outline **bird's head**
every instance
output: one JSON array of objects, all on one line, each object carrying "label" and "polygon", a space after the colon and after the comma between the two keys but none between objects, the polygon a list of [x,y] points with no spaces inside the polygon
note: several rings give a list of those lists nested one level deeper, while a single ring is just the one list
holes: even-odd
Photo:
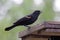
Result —
[{"label": "bird's head", "polygon": [[40,10],[36,10],[35,13],[41,13],[41,11]]},{"label": "bird's head", "polygon": [[32,13],[38,15],[42,12],[40,10],[36,10]]}]

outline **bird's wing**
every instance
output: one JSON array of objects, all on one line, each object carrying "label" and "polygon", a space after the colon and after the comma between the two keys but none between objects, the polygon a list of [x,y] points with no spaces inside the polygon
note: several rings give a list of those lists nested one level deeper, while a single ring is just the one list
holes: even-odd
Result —
[{"label": "bird's wing", "polygon": [[29,14],[28,16],[26,16],[20,19],[16,22],[13,24],[16,24],[27,21],[31,19],[32,18]]}]

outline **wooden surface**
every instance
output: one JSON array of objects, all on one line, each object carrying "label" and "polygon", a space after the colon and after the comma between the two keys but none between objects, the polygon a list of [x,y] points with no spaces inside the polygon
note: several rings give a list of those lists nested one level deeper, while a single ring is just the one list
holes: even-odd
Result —
[{"label": "wooden surface", "polygon": [[35,38],[31,37],[33,38],[26,38],[22,40],[48,40],[48,38]]},{"label": "wooden surface", "polygon": [[31,34],[35,35],[46,36],[50,36],[48,37],[53,36],[60,36],[60,32],[42,32],[38,34],[34,33]]},{"label": "wooden surface", "polygon": [[48,40],[49,37],[48,36],[44,36],[38,35],[31,34],[29,35],[21,38],[24,40]]},{"label": "wooden surface", "polygon": [[[19,37],[22,37],[32,33],[33,32],[39,30],[37,29],[41,30],[46,27],[44,27],[44,26],[39,24],[37,27],[37,25],[33,27],[29,28],[31,29],[29,31],[28,29],[23,31],[19,33]],[[41,26],[41,27],[40,28],[40,26]]]},{"label": "wooden surface", "polygon": [[30,34],[34,34],[38,32],[39,32],[39,35],[46,35],[51,36],[49,35],[54,36],[52,35],[60,36],[60,22],[50,21],[46,22],[42,23],[44,24],[39,24],[33,27],[31,27],[28,31],[28,29],[21,32],[19,32],[19,37],[23,37],[29,35]]}]

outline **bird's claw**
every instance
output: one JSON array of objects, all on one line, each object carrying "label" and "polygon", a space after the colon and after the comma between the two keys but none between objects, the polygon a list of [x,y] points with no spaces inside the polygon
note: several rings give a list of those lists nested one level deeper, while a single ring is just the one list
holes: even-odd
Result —
[{"label": "bird's claw", "polygon": [[32,27],[28,27],[28,31],[30,28]]}]

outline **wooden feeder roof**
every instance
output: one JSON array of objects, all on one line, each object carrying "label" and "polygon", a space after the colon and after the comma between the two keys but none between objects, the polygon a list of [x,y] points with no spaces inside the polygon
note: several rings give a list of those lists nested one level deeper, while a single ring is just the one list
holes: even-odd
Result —
[{"label": "wooden feeder roof", "polygon": [[[28,30],[28,29],[21,32],[19,32],[19,37],[23,37],[28,35],[31,34],[37,34],[33,32],[39,31],[40,32],[39,35],[50,35],[51,36],[52,35],[56,35],[60,36],[60,22],[54,21],[46,21],[48,22],[44,22],[43,24],[34,25],[36,26],[32,27]],[[44,30],[44,31],[43,32],[43,30]],[[51,34],[49,34],[49,33],[50,33]]]}]

